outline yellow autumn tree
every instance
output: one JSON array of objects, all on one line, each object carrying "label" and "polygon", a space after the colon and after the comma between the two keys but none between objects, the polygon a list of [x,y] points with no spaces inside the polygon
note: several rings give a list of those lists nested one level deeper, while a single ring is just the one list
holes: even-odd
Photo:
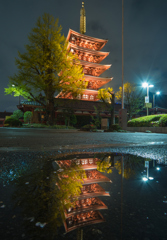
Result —
[{"label": "yellow autumn tree", "polygon": [[110,126],[111,128],[111,125],[115,123],[115,118],[114,114],[115,108],[114,104],[115,102],[115,95],[113,91],[113,88],[104,89],[106,88],[102,89],[99,89],[98,92],[98,98],[103,101],[104,104],[106,105],[110,112],[111,116],[111,121]]},{"label": "yellow autumn tree", "polygon": [[[135,85],[128,82],[127,81],[124,85],[124,100],[125,106],[129,115],[129,119],[131,119],[132,115],[137,113],[143,109],[144,105],[144,97],[142,93],[142,89],[141,91],[137,91],[137,89]],[[116,92],[115,97],[118,98],[116,99],[121,101],[122,99],[122,87],[119,87],[119,90],[120,91]]]}]

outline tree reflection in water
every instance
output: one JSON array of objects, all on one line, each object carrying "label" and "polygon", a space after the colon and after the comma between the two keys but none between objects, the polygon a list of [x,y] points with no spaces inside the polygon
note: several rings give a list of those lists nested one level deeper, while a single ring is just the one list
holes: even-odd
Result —
[{"label": "tree reflection in water", "polygon": [[[30,173],[19,177],[15,183],[15,191],[12,198],[15,200],[15,206],[20,207],[24,218],[23,224],[27,236],[28,234],[29,239],[54,239],[55,235],[59,232],[59,228],[62,224],[62,217],[64,222],[68,219],[67,224],[70,228],[70,218],[76,227],[80,225],[80,219],[85,219],[88,223],[91,219],[98,219],[99,223],[103,219],[100,213],[95,210],[98,209],[107,209],[107,206],[96,196],[109,196],[93,179],[92,174],[98,170],[100,172],[112,173],[114,166],[120,175],[124,170],[124,178],[128,179],[143,167],[143,158],[125,154],[123,163],[124,167],[122,169],[121,154],[105,154],[101,155],[81,156],[80,161],[73,157],[73,161],[67,160],[66,164],[59,168],[59,170],[55,171],[54,166],[54,160],[45,161],[45,163]],[[92,178],[92,182],[82,186],[86,177],[85,170],[86,169],[87,173],[91,172],[91,174],[86,174],[91,176],[90,181]],[[93,166],[92,171],[89,166]],[[100,214],[97,218],[96,214]]]},{"label": "tree reflection in water", "polygon": [[58,227],[62,226],[62,220],[63,212],[64,208],[70,208],[81,192],[82,183],[82,179],[84,176],[84,171],[79,169],[79,167],[74,164],[69,168],[62,171],[54,171],[54,169],[51,161],[46,161],[41,170],[39,169],[32,174],[21,176],[15,183],[15,187],[16,189],[13,195],[13,198],[15,202],[15,207],[21,207],[22,214],[24,218],[23,224],[26,231],[26,235],[33,239],[54,239],[55,234],[58,232]]},{"label": "tree reflection in water", "polygon": [[99,159],[97,163],[97,169],[98,171],[103,172],[112,173],[112,169],[114,165],[114,155],[110,155],[112,156],[108,155],[107,156],[105,155],[100,158]]},{"label": "tree reflection in water", "polygon": [[139,173],[142,168],[143,170],[143,158],[141,157],[136,156],[132,155],[124,155],[123,160],[124,158],[123,163],[123,168],[122,166],[121,157],[120,159],[115,161],[114,167],[117,169],[119,174],[122,174],[122,168],[123,170],[123,177],[126,179],[128,179],[136,175],[138,171]]}]

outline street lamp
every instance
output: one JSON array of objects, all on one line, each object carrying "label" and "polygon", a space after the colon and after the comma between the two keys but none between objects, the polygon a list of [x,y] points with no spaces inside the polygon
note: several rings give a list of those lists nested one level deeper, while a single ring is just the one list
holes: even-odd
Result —
[{"label": "street lamp", "polygon": [[[154,85],[146,83],[145,81],[142,85],[142,87],[147,88],[147,103],[149,103],[149,88],[154,87]],[[148,106],[147,108],[147,117],[148,115]]]}]

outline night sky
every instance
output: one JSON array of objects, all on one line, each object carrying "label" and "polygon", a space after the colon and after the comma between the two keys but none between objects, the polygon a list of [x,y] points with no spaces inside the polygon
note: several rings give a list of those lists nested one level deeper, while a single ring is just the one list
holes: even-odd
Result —
[{"label": "night sky", "polygon": [[[133,82],[138,84],[139,88],[143,81],[148,80],[150,83],[155,85],[154,89],[149,89],[153,92],[158,90],[167,95],[167,16],[166,12],[167,6],[167,0],[124,0],[124,82]],[[0,39],[0,111],[13,111],[17,109],[18,97],[14,97],[9,95],[4,95],[4,88],[7,87],[9,81],[8,77],[14,74],[17,70],[15,63],[15,57],[17,57],[17,51],[24,52],[25,50],[24,45],[28,43],[27,37],[31,30],[35,25],[38,17],[43,15],[45,12],[53,15],[55,19],[59,17],[59,23],[63,28],[62,33],[67,36],[69,28],[79,32],[79,24],[81,4],[82,0],[6,0],[1,2],[0,15],[1,32]],[[110,55],[101,63],[108,64],[112,64],[111,68],[105,72],[102,76],[107,77],[113,77],[113,80],[104,87],[112,86],[116,92],[122,83],[122,36],[122,0],[85,0],[85,5],[87,25],[86,35],[99,38],[108,39],[108,42],[102,51],[109,51]]]}]

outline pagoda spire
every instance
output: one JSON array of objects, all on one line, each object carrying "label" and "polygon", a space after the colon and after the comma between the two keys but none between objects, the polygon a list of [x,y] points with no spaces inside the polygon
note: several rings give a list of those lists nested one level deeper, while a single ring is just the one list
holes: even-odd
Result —
[{"label": "pagoda spire", "polygon": [[81,34],[85,34],[86,32],[86,14],[84,6],[84,2],[82,2],[82,7],[80,11],[80,32]]}]

